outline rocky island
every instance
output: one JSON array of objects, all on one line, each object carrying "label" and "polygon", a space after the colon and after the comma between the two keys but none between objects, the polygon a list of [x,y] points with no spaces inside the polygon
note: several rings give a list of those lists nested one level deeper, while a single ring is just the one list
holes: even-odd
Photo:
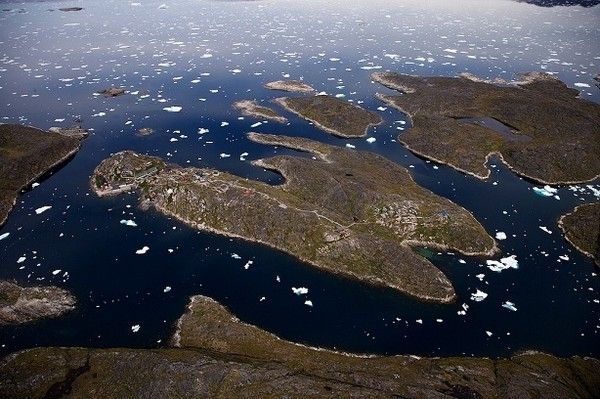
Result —
[{"label": "rocky island", "polygon": [[70,397],[77,398],[93,397],[112,398],[136,397],[193,398],[203,397],[236,398],[331,398],[350,397],[373,398],[520,398],[594,398],[600,396],[600,377],[597,372],[600,362],[596,359],[575,357],[563,359],[540,353],[528,352],[505,359],[469,358],[422,358],[414,356],[394,356],[386,357],[355,355],[299,345],[282,339],[234,317],[226,308],[209,298],[199,295],[192,298],[186,314],[181,318],[173,340],[176,348],[144,349],[35,348],[12,354],[0,361],[0,396],[21,399]]},{"label": "rocky island", "polygon": [[10,211],[14,205],[19,192],[51,170],[59,166],[76,154],[80,147],[81,140],[87,135],[81,128],[67,129],[60,129],[55,132],[47,132],[36,128],[12,124],[0,124],[0,227],[4,224]]},{"label": "rocky island", "polygon": [[600,266],[600,202],[577,206],[572,212],[562,216],[559,220],[559,225],[565,236],[568,241],[581,252],[590,257],[595,261],[596,265]]},{"label": "rocky island", "polygon": [[352,104],[347,101],[326,95],[318,95],[320,96],[285,98],[280,98],[273,100],[289,111],[294,113],[312,122],[318,127],[323,130],[338,137],[347,138],[363,137],[367,135],[368,129],[379,124],[384,120],[377,113],[363,109],[364,108]]},{"label": "rocky island", "polygon": [[74,309],[76,301],[74,297],[66,290],[53,286],[45,286],[23,287],[7,281],[0,280],[0,326],[10,324],[21,324],[39,320],[37,319],[56,317]]},{"label": "rocky island", "polygon": [[310,93],[315,92],[314,88],[309,85],[299,81],[293,80],[287,80],[285,81],[275,81],[265,84],[265,87],[272,90],[286,91],[289,92]]},{"label": "rocky island", "polygon": [[274,110],[268,107],[259,105],[256,101],[250,100],[241,100],[243,101],[238,101],[233,104],[233,107],[242,113],[243,115],[256,118],[260,118],[272,120],[279,123],[287,123],[287,119],[285,117],[281,116]]},{"label": "rocky island", "polygon": [[125,94],[125,89],[117,87],[110,87],[110,88],[99,91],[98,93],[104,95],[104,97],[115,97],[120,96]]},{"label": "rocky island", "polygon": [[426,158],[448,165],[479,178],[487,178],[490,172],[485,163],[492,154],[498,154],[508,166],[519,175],[547,184],[572,183],[594,180],[600,173],[600,105],[579,98],[578,90],[569,88],[559,80],[546,74],[534,73],[526,75],[524,80],[515,85],[497,85],[462,77],[421,77],[386,72],[372,74],[372,79],[404,94],[401,95],[378,95],[383,101],[410,116],[413,127],[399,136],[399,140],[411,151]]},{"label": "rocky island", "polygon": [[198,229],[261,243],[291,254],[308,263],[328,271],[372,283],[391,287],[422,300],[446,303],[456,299],[453,286],[443,273],[426,259],[416,254],[411,247],[420,246],[453,250],[472,255],[489,255],[497,250],[495,242],[469,212],[446,199],[438,196],[416,184],[406,169],[378,155],[332,146],[302,138],[250,133],[249,138],[256,142],[287,147],[310,153],[315,157],[281,156],[255,161],[255,165],[276,171],[285,177],[286,184],[274,186],[211,169],[184,168],[167,164],[160,159],[127,151],[119,153],[103,161],[95,170],[92,179],[93,190],[99,195],[110,195],[138,189],[141,201]]}]

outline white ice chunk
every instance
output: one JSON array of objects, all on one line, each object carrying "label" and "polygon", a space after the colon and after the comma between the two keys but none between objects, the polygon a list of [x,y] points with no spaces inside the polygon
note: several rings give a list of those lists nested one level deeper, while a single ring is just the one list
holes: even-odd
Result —
[{"label": "white ice chunk", "polygon": [[478,302],[483,301],[488,295],[488,294],[478,289],[476,289],[476,292],[471,294],[471,300]]},{"label": "white ice chunk", "polygon": [[372,137],[370,137],[365,140],[369,143],[374,143],[376,140],[376,138]]},{"label": "white ice chunk", "polygon": [[3,240],[7,238],[10,234],[9,232],[1,234],[0,235],[0,240]]},{"label": "white ice chunk", "polygon": [[512,311],[517,311],[517,309],[514,303],[510,301],[505,301],[502,305],[502,307],[508,309]]},{"label": "white ice chunk", "polygon": [[36,209],[35,212],[35,213],[39,215],[40,214],[52,208],[52,206],[43,206],[41,207]]},{"label": "white ice chunk", "polygon": [[299,295],[304,295],[308,293],[308,288],[304,287],[295,288],[297,287],[292,287],[292,290],[294,294]]},{"label": "white ice chunk", "polygon": [[500,231],[496,233],[495,238],[498,240],[505,240],[507,238],[506,233]]},{"label": "white ice chunk", "polygon": [[549,234],[552,234],[552,231],[550,230],[545,226],[538,226],[541,230]]},{"label": "white ice chunk", "polygon": [[135,221],[128,219],[130,220],[124,220],[124,219],[120,221],[120,225],[121,224],[132,227],[137,227],[137,223],[136,225]]},{"label": "white ice chunk", "polygon": [[168,107],[164,107],[163,110],[167,112],[174,113],[180,112],[182,109],[182,107],[180,106],[170,106]]},{"label": "white ice chunk", "polygon": [[311,300],[306,300],[304,303],[306,306],[313,307],[313,304]]},{"label": "white ice chunk", "polygon": [[136,254],[141,255],[146,254],[150,248],[147,246],[143,246],[141,249],[137,250],[136,249]]},{"label": "white ice chunk", "polygon": [[140,329],[140,325],[134,325],[130,327],[132,328],[131,329],[133,333],[137,333]]}]

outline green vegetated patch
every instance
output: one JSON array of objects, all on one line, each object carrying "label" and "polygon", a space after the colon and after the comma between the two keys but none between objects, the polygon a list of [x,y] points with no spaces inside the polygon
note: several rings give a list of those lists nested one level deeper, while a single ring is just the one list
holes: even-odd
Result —
[{"label": "green vegetated patch", "polygon": [[594,259],[595,263],[600,266],[600,202],[586,204],[578,206],[571,212],[565,215],[560,218],[559,224],[567,239],[580,251]]},{"label": "green vegetated patch", "polygon": [[[130,152],[119,153],[102,162],[93,175],[100,175],[109,182],[95,190],[100,193],[120,192],[122,187],[139,188],[141,200],[197,228],[259,242],[289,253],[317,267],[372,283],[389,286],[421,299],[448,303],[456,297],[452,285],[442,272],[412,250],[411,246],[424,244],[438,248],[450,248],[467,254],[492,254],[496,249],[494,241],[470,213],[453,203],[417,185],[404,168],[376,154],[335,147],[303,138],[251,133],[248,138],[259,143],[284,146],[313,153],[317,157],[279,156],[256,161],[256,165],[277,171],[287,178],[285,185],[273,186],[212,169],[185,168],[164,164],[159,159]],[[146,173],[150,168],[155,173]]]},{"label": "green vegetated patch", "polygon": [[[579,182],[592,180],[600,174],[600,105],[579,98],[577,90],[568,88],[563,82],[544,74],[530,74],[525,76],[525,80],[517,85],[496,85],[462,77],[419,77],[386,72],[372,74],[373,79],[388,87],[403,92],[401,96],[379,95],[382,100],[408,114],[412,118],[413,127],[399,136],[399,140],[415,153],[452,166],[465,172],[484,178],[489,175],[489,171],[484,165],[490,152],[501,154],[505,162],[519,174],[544,183]],[[502,132],[486,124],[471,123],[466,118],[489,118],[506,125]],[[506,129],[513,132],[507,134]]]},{"label": "green vegetated patch", "polygon": [[4,223],[15,201],[19,191],[52,168],[64,161],[78,149],[82,136],[72,136],[44,131],[36,128],[13,124],[0,124],[0,226]]},{"label": "green vegetated patch", "polygon": [[369,127],[382,123],[382,118],[376,113],[352,104],[347,101],[330,96],[324,95],[317,96],[286,98],[282,98],[275,100],[280,104],[302,117],[316,123],[322,129],[334,135],[342,137],[362,137],[366,135]]}]

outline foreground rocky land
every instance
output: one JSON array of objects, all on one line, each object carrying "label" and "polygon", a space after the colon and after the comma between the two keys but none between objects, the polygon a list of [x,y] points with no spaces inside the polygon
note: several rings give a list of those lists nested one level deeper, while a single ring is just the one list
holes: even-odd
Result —
[{"label": "foreground rocky land", "polygon": [[4,224],[10,211],[14,205],[19,192],[51,170],[69,160],[79,149],[81,141],[85,136],[82,129],[59,129],[59,132],[47,132],[36,128],[12,124],[0,124],[0,227]]},{"label": "foreground rocky land", "polygon": [[289,342],[237,319],[224,307],[207,297],[195,296],[191,300],[188,310],[180,320],[173,341],[175,348],[145,349],[36,348],[9,355],[0,362],[0,397],[21,398],[175,398],[427,398],[596,398],[600,396],[600,376],[597,372],[600,363],[597,359],[575,357],[562,359],[539,353],[526,353],[506,359],[468,358],[421,358],[414,356],[361,356],[308,347]]},{"label": "foreground rocky land", "polygon": [[540,182],[551,184],[585,182],[600,176],[600,105],[580,99],[578,91],[567,87],[564,83],[546,74],[532,73],[524,76],[524,80],[516,85],[497,85],[467,77],[422,77],[386,72],[372,74],[373,79],[392,89],[400,91],[402,95],[378,95],[383,101],[407,114],[412,120],[413,127],[400,135],[399,140],[410,150],[417,154],[481,178],[487,178],[490,172],[485,163],[490,155],[497,154],[518,174]]},{"label": "foreground rocky land", "polygon": [[414,252],[412,246],[427,246],[440,249],[451,249],[466,254],[490,255],[497,250],[495,242],[469,212],[446,199],[438,196],[416,184],[406,169],[376,154],[331,146],[303,138],[250,133],[248,138],[259,143],[283,146],[310,153],[314,158],[299,156],[281,156],[255,161],[256,165],[279,172],[286,178],[286,184],[274,186],[211,169],[185,168],[167,164],[160,159],[131,152],[121,152],[103,161],[94,172],[91,185],[98,195],[110,195],[137,189],[141,200],[167,215],[175,217],[196,228],[262,243],[291,254],[308,263],[331,272],[390,287],[423,300],[447,303],[456,299],[453,286],[443,273],[427,260]]},{"label": "foreground rocky land", "polygon": [[567,240],[580,251],[594,260],[596,265],[600,266],[600,202],[577,206],[572,212],[562,216],[559,220],[559,225],[564,233]]},{"label": "foreground rocky land", "polygon": [[35,321],[44,318],[56,317],[74,309],[76,302],[75,297],[65,290],[54,286],[45,286],[23,287],[7,281],[0,280],[0,326],[10,324],[21,324]]}]

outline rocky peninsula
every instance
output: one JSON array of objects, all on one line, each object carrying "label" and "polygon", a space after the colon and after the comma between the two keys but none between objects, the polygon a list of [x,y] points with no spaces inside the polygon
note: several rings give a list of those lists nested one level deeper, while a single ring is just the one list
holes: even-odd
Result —
[{"label": "rocky peninsula", "polygon": [[9,213],[15,203],[19,192],[51,170],[65,163],[76,154],[80,147],[81,141],[86,135],[85,131],[79,128],[67,129],[60,129],[54,133],[27,126],[12,124],[0,124],[0,227],[5,223]]},{"label": "rocky peninsula", "polygon": [[595,261],[596,265],[600,266],[600,202],[578,205],[572,212],[562,216],[559,220],[559,225],[565,236],[568,241],[581,252],[590,257]]},{"label": "rocky peninsula", "polygon": [[281,80],[279,81],[275,81],[265,84],[265,87],[272,90],[286,91],[289,92],[310,93],[315,92],[314,88],[309,85],[299,81],[293,80]]},{"label": "rocky peninsula", "polygon": [[324,95],[317,96],[286,98],[280,98],[273,100],[286,109],[313,123],[322,130],[339,137],[348,138],[362,137],[366,136],[370,127],[380,124],[384,120],[376,113],[368,110],[332,96]]},{"label": "rocky peninsula", "polygon": [[103,161],[95,170],[91,182],[94,191],[99,195],[111,195],[137,189],[141,201],[198,229],[261,243],[291,254],[312,265],[334,273],[393,288],[422,300],[446,303],[455,300],[454,288],[445,275],[426,259],[415,253],[412,247],[419,246],[454,250],[469,255],[490,255],[497,250],[495,242],[469,212],[446,199],[438,196],[416,184],[406,169],[376,154],[341,148],[302,138],[250,133],[248,138],[259,143],[283,146],[311,153],[315,158],[285,155],[254,161],[255,165],[276,171],[286,178],[285,185],[274,186],[211,169],[185,168],[167,164],[160,159],[127,151],[119,153]]},{"label": "rocky peninsula", "polygon": [[403,94],[401,95],[378,95],[381,100],[407,114],[411,119],[413,127],[399,136],[399,140],[411,151],[426,158],[449,165],[461,171],[483,179],[488,177],[490,172],[485,163],[492,154],[498,154],[508,166],[519,175],[547,184],[574,183],[595,180],[600,174],[600,106],[580,98],[577,90],[569,88],[558,79],[542,73],[525,74],[523,81],[513,85],[498,85],[463,77],[423,77],[384,72],[372,74],[372,79]]},{"label": "rocky peninsula", "polygon": [[73,295],[63,289],[53,286],[44,286],[22,287],[16,284],[6,281],[0,280],[0,326],[10,324],[21,324],[39,320],[37,319],[56,317],[74,309],[76,301]]},{"label": "rocky peninsula", "polygon": [[268,107],[259,105],[256,101],[252,100],[241,100],[243,101],[238,101],[233,104],[233,107],[242,113],[243,115],[256,118],[268,119],[280,123],[287,123],[287,119],[285,117],[281,116],[274,110]]},{"label": "rocky peninsula", "polygon": [[557,398],[594,398],[600,396],[600,377],[597,372],[600,362],[596,359],[575,357],[563,359],[540,353],[528,352],[505,359],[469,358],[422,358],[415,356],[394,356],[386,357],[355,355],[299,345],[282,339],[236,318],[223,306],[205,296],[196,296],[191,299],[187,312],[180,320],[173,340],[176,348],[144,349],[35,348],[9,355],[0,361],[0,396],[21,399],[69,397],[76,398],[92,397],[113,398],[136,397],[194,398],[201,397],[238,398],[331,398],[350,397],[373,398],[517,398],[522,399],[548,397]]}]

